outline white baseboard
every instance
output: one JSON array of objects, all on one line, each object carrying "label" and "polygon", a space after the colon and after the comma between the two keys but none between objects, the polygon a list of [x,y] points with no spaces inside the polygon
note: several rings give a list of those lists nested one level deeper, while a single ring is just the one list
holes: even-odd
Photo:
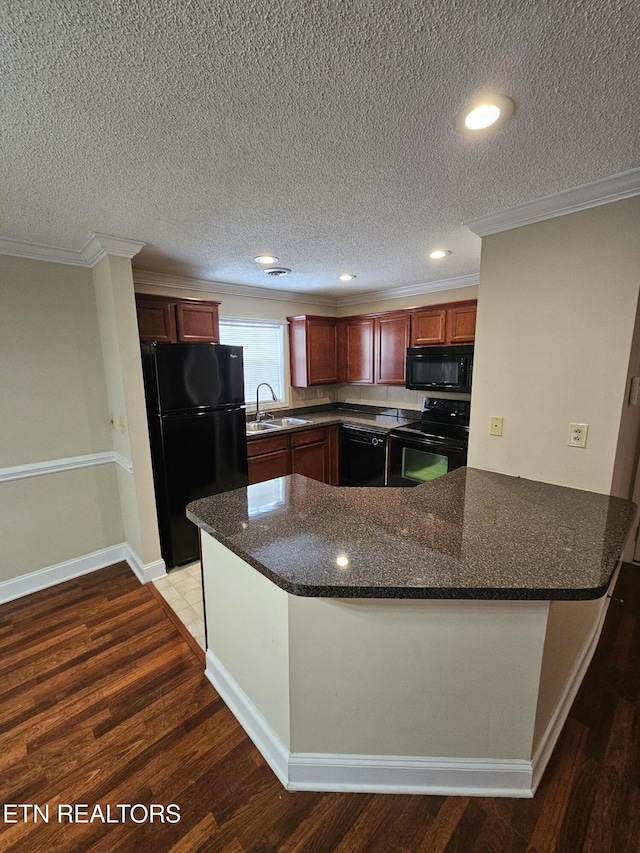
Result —
[{"label": "white baseboard", "polygon": [[142,585],[156,580],[166,575],[166,567],[164,561],[161,559],[148,564],[143,564],[138,554],[126,543],[125,548],[124,558]]},{"label": "white baseboard", "polygon": [[122,561],[126,560],[139,581],[143,584],[156,579],[166,574],[164,561],[160,560],[144,566],[134,550],[125,542],[98,551],[0,582],[0,604],[22,597]]},{"label": "white baseboard", "polygon": [[220,661],[211,651],[207,649],[205,674],[265,759],[283,786],[287,789],[289,780],[288,763],[290,753],[288,749],[261,713]]},{"label": "white baseboard", "polygon": [[217,657],[209,649],[206,654],[206,675],[245,730],[285,788],[289,790],[309,790],[313,791],[456,795],[467,796],[498,796],[524,798],[533,796],[532,786],[533,768],[531,761],[512,759],[445,758],[441,757],[291,753],[267,721]]}]

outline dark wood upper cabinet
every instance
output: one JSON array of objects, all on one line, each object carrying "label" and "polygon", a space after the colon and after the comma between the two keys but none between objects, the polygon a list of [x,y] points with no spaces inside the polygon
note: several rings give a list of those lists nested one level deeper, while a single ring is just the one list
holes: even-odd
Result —
[{"label": "dark wood upper cabinet", "polygon": [[409,343],[409,316],[407,312],[398,312],[380,316],[376,318],[376,344],[377,348],[376,363],[376,382],[380,384],[405,386],[406,349]]},{"label": "dark wood upper cabinet", "polygon": [[342,318],[338,322],[339,381],[350,384],[374,384],[405,385],[405,358],[409,337],[409,314],[405,311],[379,313]]},{"label": "dark wood upper cabinet", "polygon": [[474,301],[473,303],[463,304],[451,307],[448,311],[448,342],[454,344],[473,343],[475,339],[476,316],[477,310],[477,303]]},{"label": "dark wood upper cabinet", "polygon": [[289,330],[291,385],[295,387],[306,387],[313,385],[331,384],[338,382],[337,331],[337,320],[333,317],[306,315],[288,317]]},{"label": "dark wood upper cabinet", "polygon": [[218,315],[219,302],[201,300],[170,298],[149,294],[135,294],[140,341],[177,342],[219,342]]},{"label": "dark wood upper cabinet", "polygon": [[438,308],[424,308],[411,312],[411,346],[437,345],[446,343],[446,338],[447,318],[446,309]]},{"label": "dark wood upper cabinet", "polygon": [[374,384],[375,342],[375,321],[373,317],[347,317],[338,322],[339,382],[355,384]]},{"label": "dark wood upper cabinet", "polygon": [[218,303],[199,302],[178,302],[176,306],[176,316],[178,340],[182,342],[219,342],[219,334]]},{"label": "dark wood upper cabinet", "polygon": [[136,306],[140,341],[145,342],[153,341],[166,342],[177,342],[177,337],[175,310],[174,305],[164,300],[157,299],[146,295],[136,294]]},{"label": "dark wood upper cabinet", "polygon": [[410,325],[410,346],[451,345],[473,343],[475,339],[475,329],[477,300],[466,300],[455,303],[450,303],[424,307],[410,311],[411,320]]},{"label": "dark wood upper cabinet", "polygon": [[404,386],[406,350],[408,346],[452,345],[474,343],[477,300],[465,300],[455,303],[445,303],[418,308],[357,315],[339,318],[310,315],[288,316],[291,376],[291,384],[296,387],[337,383],[394,385]]}]

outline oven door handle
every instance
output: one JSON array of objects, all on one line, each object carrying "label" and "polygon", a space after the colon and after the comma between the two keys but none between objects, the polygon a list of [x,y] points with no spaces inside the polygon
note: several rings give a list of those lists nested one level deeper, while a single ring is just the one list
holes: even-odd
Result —
[{"label": "oven door handle", "polygon": [[457,451],[465,451],[467,446],[465,442],[457,442],[443,437],[431,436],[427,438],[420,438],[408,436],[391,435],[392,441],[398,441],[405,445],[410,444],[415,447],[418,447],[428,451],[429,447],[433,447],[439,449]]}]

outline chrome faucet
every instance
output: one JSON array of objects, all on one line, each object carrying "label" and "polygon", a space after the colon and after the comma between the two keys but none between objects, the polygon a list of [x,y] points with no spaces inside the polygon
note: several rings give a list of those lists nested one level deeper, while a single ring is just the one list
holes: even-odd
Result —
[{"label": "chrome faucet", "polygon": [[255,420],[259,422],[263,416],[264,418],[264,413],[260,412],[259,405],[259,389],[264,385],[268,387],[271,392],[273,401],[277,402],[278,399],[273,389],[269,383],[265,382],[262,382],[258,384],[256,391],[256,411]]}]

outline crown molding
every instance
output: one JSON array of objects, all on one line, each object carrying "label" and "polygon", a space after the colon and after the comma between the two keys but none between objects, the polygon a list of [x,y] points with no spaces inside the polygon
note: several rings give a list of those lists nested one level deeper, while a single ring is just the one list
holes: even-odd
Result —
[{"label": "crown molding", "polygon": [[535,200],[507,210],[476,219],[466,223],[470,230],[481,237],[573,213],[583,210],[621,200],[640,194],[640,168],[638,168]]},{"label": "crown molding", "polygon": [[72,250],[5,238],[0,238],[0,254],[1,254],[48,262],[82,266],[87,266],[86,261],[79,252]]},{"label": "crown molding", "polygon": [[93,267],[108,254],[131,259],[147,244],[145,242],[135,241],[110,235],[94,233],[82,247],[80,253],[89,267]]},{"label": "crown molding", "polygon": [[479,284],[479,274],[471,274],[448,279],[426,283],[366,292],[338,298],[338,307],[360,304],[379,300],[421,295],[426,293],[442,291],[477,285]]},{"label": "crown molding", "polygon": [[212,280],[187,277],[134,269],[133,273],[134,285],[152,286],[158,288],[179,289],[204,292],[211,294],[226,294],[246,297],[290,302],[292,301],[303,302],[336,308],[336,298],[332,297],[293,291],[265,288],[257,286],[231,284]]},{"label": "crown molding", "polygon": [[79,251],[72,250],[15,240],[8,238],[0,238],[0,253],[29,259],[87,267],[94,267],[105,255],[114,255],[131,259],[144,247],[145,243],[112,236],[94,233],[87,241]]}]

